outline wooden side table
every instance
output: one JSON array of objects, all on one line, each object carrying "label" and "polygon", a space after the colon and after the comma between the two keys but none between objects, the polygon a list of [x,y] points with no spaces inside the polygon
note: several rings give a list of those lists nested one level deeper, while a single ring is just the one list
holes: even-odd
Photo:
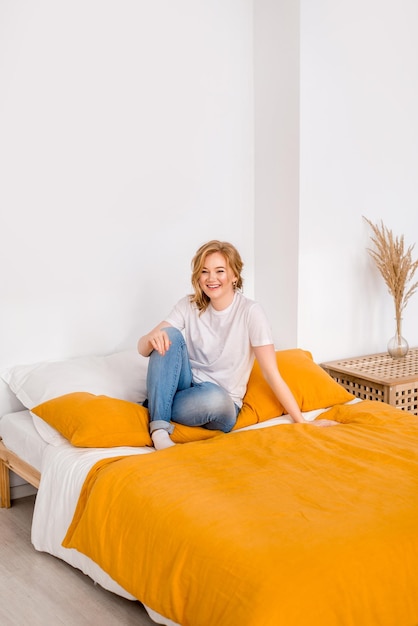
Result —
[{"label": "wooden side table", "polygon": [[321,365],[329,375],[351,393],[359,398],[384,402],[401,409],[407,410],[418,416],[418,348],[412,348],[404,358],[394,359],[387,353],[382,353],[322,363]]}]

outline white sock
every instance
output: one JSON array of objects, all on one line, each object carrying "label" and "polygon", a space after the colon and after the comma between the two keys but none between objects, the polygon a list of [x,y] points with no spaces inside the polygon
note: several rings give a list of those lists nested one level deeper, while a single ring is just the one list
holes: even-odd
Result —
[{"label": "white sock", "polygon": [[155,449],[158,450],[164,449],[176,445],[171,439],[167,430],[163,429],[156,429],[151,435],[152,440],[154,444]]}]

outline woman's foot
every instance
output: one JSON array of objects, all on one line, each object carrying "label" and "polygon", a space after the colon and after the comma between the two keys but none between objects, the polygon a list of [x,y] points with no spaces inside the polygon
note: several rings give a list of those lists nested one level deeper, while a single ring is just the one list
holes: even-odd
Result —
[{"label": "woman's foot", "polygon": [[151,435],[154,446],[156,450],[160,450],[176,445],[171,439],[167,430],[163,429],[156,429]]}]

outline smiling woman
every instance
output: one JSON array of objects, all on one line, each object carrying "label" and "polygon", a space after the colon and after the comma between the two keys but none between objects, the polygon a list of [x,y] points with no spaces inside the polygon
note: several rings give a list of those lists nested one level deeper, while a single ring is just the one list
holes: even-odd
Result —
[{"label": "smiling woman", "polygon": [[213,240],[203,245],[197,252],[192,262],[192,283],[195,293],[191,301],[196,303],[200,312],[205,311],[210,303],[217,310],[225,309],[232,303],[235,290],[242,289],[243,281],[241,274],[243,267],[243,262],[236,248],[229,243]]},{"label": "smiling woman", "polygon": [[[242,294],[242,258],[231,243],[212,240],[199,248],[192,261],[192,284],[194,293],[181,299],[166,318],[138,341],[138,351],[144,356],[150,356],[147,379],[147,404],[150,416],[150,430],[155,449],[161,449],[174,445],[170,437],[174,427],[172,422],[230,433],[236,422],[254,361],[256,357],[264,377],[286,411],[295,422],[304,423],[300,409],[289,388],[282,378],[278,369],[270,326],[260,305]],[[314,425],[327,426],[335,423],[326,420],[317,420]]]},{"label": "smiling woman", "polygon": [[212,253],[205,258],[205,265],[200,276],[199,281],[202,290],[209,299],[216,310],[222,310],[231,304],[234,292],[234,287],[236,283],[236,277],[230,267],[226,264],[223,256],[219,253]]}]

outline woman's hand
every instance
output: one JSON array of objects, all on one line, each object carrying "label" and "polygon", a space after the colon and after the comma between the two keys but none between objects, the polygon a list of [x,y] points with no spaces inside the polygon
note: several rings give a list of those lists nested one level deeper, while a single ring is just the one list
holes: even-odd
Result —
[{"label": "woman's hand", "polygon": [[165,330],[158,329],[154,329],[150,334],[149,342],[152,349],[157,351],[162,357],[169,350],[171,343],[169,339],[168,335]]},{"label": "woman's hand", "polygon": [[340,423],[333,420],[325,419],[319,419],[311,422],[308,422],[315,426],[322,428],[324,427],[328,427],[338,425]]},{"label": "woman's hand", "polygon": [[164,321],[163,321],[147,334],[140,338],[138,342],[138,352],[143,356],[148,357],[154,349],[162,356],[167,352],[170,346],[170,341],[167,333],[164,329],[172,325]]}]

